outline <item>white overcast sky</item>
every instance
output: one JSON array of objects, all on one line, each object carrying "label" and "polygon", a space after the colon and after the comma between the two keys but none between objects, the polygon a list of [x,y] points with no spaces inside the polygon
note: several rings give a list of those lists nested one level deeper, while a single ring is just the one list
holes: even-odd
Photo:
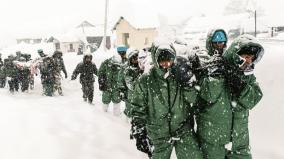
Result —
[{"label": "white overcast sky", "polygon": [[[15,42],[15,38],[22,37],[31,37],[49,35],[56,33],[61,33],[65,32],[69,29],[74,27],[84,20],[88,20],[94,24],[103,24],[104,20],[104,16],[105,0],[0,0],[0,46],[7,43]],[[131,14],[138,11],[152,13],[155,15],[159,14],[170,17],[183,18],[191,16],[203,14],[210,15],[215,14],[219,15],[223,13],[224,8],[228,2],[228,0],[109,0],[109,21],[113,22],[117,20],[120,15]],[[258,5],[261,5],[265,10],[267,14],[284,13],[283,8],[284,4],[284,0],[257,0]],[[141,19],[141,21],[145,21],[148,19]]]}]

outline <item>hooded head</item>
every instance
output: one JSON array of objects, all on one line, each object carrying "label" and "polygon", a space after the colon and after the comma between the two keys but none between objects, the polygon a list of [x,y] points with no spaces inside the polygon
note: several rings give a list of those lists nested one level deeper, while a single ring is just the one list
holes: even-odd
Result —
[{"label": "hooded head", "polygon": [[150,50],[152,55],[153,63],[154,61],[154,67],[158,68],[162,70],[167,70],[173,66],[174,61],[176,57],[176,52],[172,44],[153,44]]},{"label": "hooded head", "polygon": [[129,65],[134,67],[138,67],[138,60],[139,50],[135,50],[137,49],[130,51],[128,54],[128,61]]},{"label": "hooded head", "polygon": [[22,53],[20,52],[22,51],[16,51],[16,56],[19,57],[20,57]]},{"label": "hooded head", "polygon": [[210,56],[217,54],[222,55],[227,45],[227,41],[228,41],[226,32],[222,29],[214,29],[210,31],[209,31],[207,36],[206,45],[206,49],[207,49]]},{"label": "hooded head", "polygon": [[11,60],[15,60],[16,57],[12,54],[10,54],[9,56],[8,54],[8,59]]},{"label": "hooded head", "polygon": [[30,61],[31,59],[31,54],[26,53],[22,55],[25,59],[26,61]]},{"label": "hooded head", "polygon": [[83,58],[83,63],[92,63],[92,55],[90,54],[85,54]]},{"label": "hooded head", "polygon": [[121,57],[122,58],[126,58],[127,47],[125,46],[118,46],[117,48],[117,52]]},{"label": "hooded head", "polygon": [[52,56],[54,58],[61,58],[63,55],[61,51],[56,50],[56,52],[55,50]]},{"label": "hooded head", "polygon": [[38,51],[37,51],[40,57],[46,57],[48,55],[44,54],[44,53],[42,49],[38,49]]},{"label": "hooded head", "polygon": [[264,52],[264,48],[260,44],[253,36],[245,34],[238,37],[234,40],[228,49],[224,54],[224,58],[228,63],[240,68],[241,69],[243,70],[249,67],[253,68],[261,59],[263,56]]}]

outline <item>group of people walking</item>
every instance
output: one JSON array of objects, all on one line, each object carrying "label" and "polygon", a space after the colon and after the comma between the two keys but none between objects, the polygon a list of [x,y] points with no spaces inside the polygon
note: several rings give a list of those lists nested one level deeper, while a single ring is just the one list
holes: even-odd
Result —
[{"label": "group of people walking", "polygon": [[[93,104],[95,75],[98,76],[99,89],[102,93],[103,110],[107,112],[111,101],[113,104],[113,114],[119,116],[121,112],[120,103],[125,101],[125,109],[123,113],[131,120],[131,138],[136,140],[137,149],[148,154],[149,158],[156,159],[169,159],[174,148],[178,159],[251,159],[248,123],[249,111],[257,105],[263,96],[262,92],[253,73],[256,65],[261,59],[264,53],[264,48],[255,38],[249,35],[241,35],[232,41],[227,49],[228,39],[226,32],[222,29],[215,29],[208,33],[206,44],[206,48],[197,47],[187,52],[181,56],[177,55],[177,45],[188,45],[175,42],[154,42],[151,47],[140,50],[131,50],[123,46],[117,47],[117,54],[104,61],[97,70],[92,54],[84,54],[82,63],[81,61],[72,73],[71,80],[75,80],[79,74],[83,95],[83,101]],[[43,87],[43,93],[48,96],[52,96],[56,90],[63,96],[61,85],[61,70],[68,78],[61,52],[56,50],[52,56],[48,56],[39,50],[40,57],[35,64],[40,70]],[[21,79],[17,73],[9,73],[16,70],[15,63],[8,61],[14,57],[8,57],[5,63],[0,62],[0,79],[2,79],[4,69],[5,77],[10,77],[9,82],[10,91],[17,90],[17,81]],[[4,83],[0,82],[1,87]]]},{"label": "group of people walking", "polygon": [[57,90],[59,95],[63,95],[61,84],[61,71],[63,71],[65,75],[65,78],[67,78],[67,73],[62,56],[62,51],[56,51],[50,56],[44,53],[42,49],[38,50],[39,57],[31,60],[31,55],[22,53],[19,51],[16,52],[16,57],[12,54],[7,57],[3,62],[1,58],[0,66],[1,88],[4,88],[8,81],[9,87],[9,91],[12,93],[19,90],[20,86],[23,93],[29,90],[34,88],[34,76],[40,75],[43,91],[43,95],[52,96]]},{"label": "group of people walking", "polygon": [[131,120],[132,127],[131,136],[135,138],[137,149],[148,154],[151,159],[169,159],[174,148],[178,159],[186,159],[190,158],[197,159],[201,158],[210,159],[252,159],[250,148],[248,122],[249,112],[261,99],[263,95],[254,75],[253,71],[256,65],[261,59],[264,53],[264,49],[260,43],[252,36],[248,35],[242,35],[233,40],[230,46],[226,49],[228,41],[225,31],[221,29],[217,29],[211,31],[208,35],[206,43],[206,49],[196,49],[193,54],[192,52],[185,57],[180,57],[176,55],[175,42],[169,43],[164,43],[154,42],[150,49],[153,67],[148,73],[144,73],[139,75],[138,71],[131,76],[133,80],[127,88],[128,92],[126,100],[127,105],[125,112]]}]

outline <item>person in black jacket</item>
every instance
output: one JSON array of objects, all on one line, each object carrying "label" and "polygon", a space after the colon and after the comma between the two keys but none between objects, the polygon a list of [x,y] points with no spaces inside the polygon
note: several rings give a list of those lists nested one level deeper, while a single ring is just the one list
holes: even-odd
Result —
[{"label": "person in black jacket", "polygon": [[83,62],[80,62],[77,66],[72,75],[71,80],[75,80],[79,73],[80,75],[80,82],[82,86],[83,96],[84,101],[85,101],[89,100],[88,101],[91,105],[93,101],[94,87],[94,83],[95,81],[94,74],[97,75],[97,69],[96,65],[92,62],[92,55],[90,54],[85,54],[83,58]]},{"label": "person in black jacket", "polygon": [[6,76],[4,66],[4,62],[2,60],[1,55],[2,55],[0,52],[0,88],[4,88],[6,84]]}]

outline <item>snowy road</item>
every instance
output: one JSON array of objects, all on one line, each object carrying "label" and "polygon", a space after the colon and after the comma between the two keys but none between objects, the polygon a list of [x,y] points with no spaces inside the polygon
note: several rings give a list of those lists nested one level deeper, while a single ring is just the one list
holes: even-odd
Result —
[{"label": "snowy road", "polygon": [[[3,159],[110,159],[114,157],[118,159],[141,159],[145,158],[143,154],[139,153],[136,149],[134,142],[129,140],[129,134],[130,126],[121,118],[112,116],[111,112],[105,113],[101,110],[100,93],[96,88],[95,95],[95,107],[83,102],[81,96],[82,96],[79,82],[66,79],[63,80],[63,86],[64,96],[49,97],[41,96],[41,89],[39,77],[36,77],[36,89],[27,93],[17,93],[10,95],[7,89],[0,89],[0,158]],[[70,77],[72,71],[81,57],[74,59],[75,55],[71,55],[65,58],[66,65]]]}]

